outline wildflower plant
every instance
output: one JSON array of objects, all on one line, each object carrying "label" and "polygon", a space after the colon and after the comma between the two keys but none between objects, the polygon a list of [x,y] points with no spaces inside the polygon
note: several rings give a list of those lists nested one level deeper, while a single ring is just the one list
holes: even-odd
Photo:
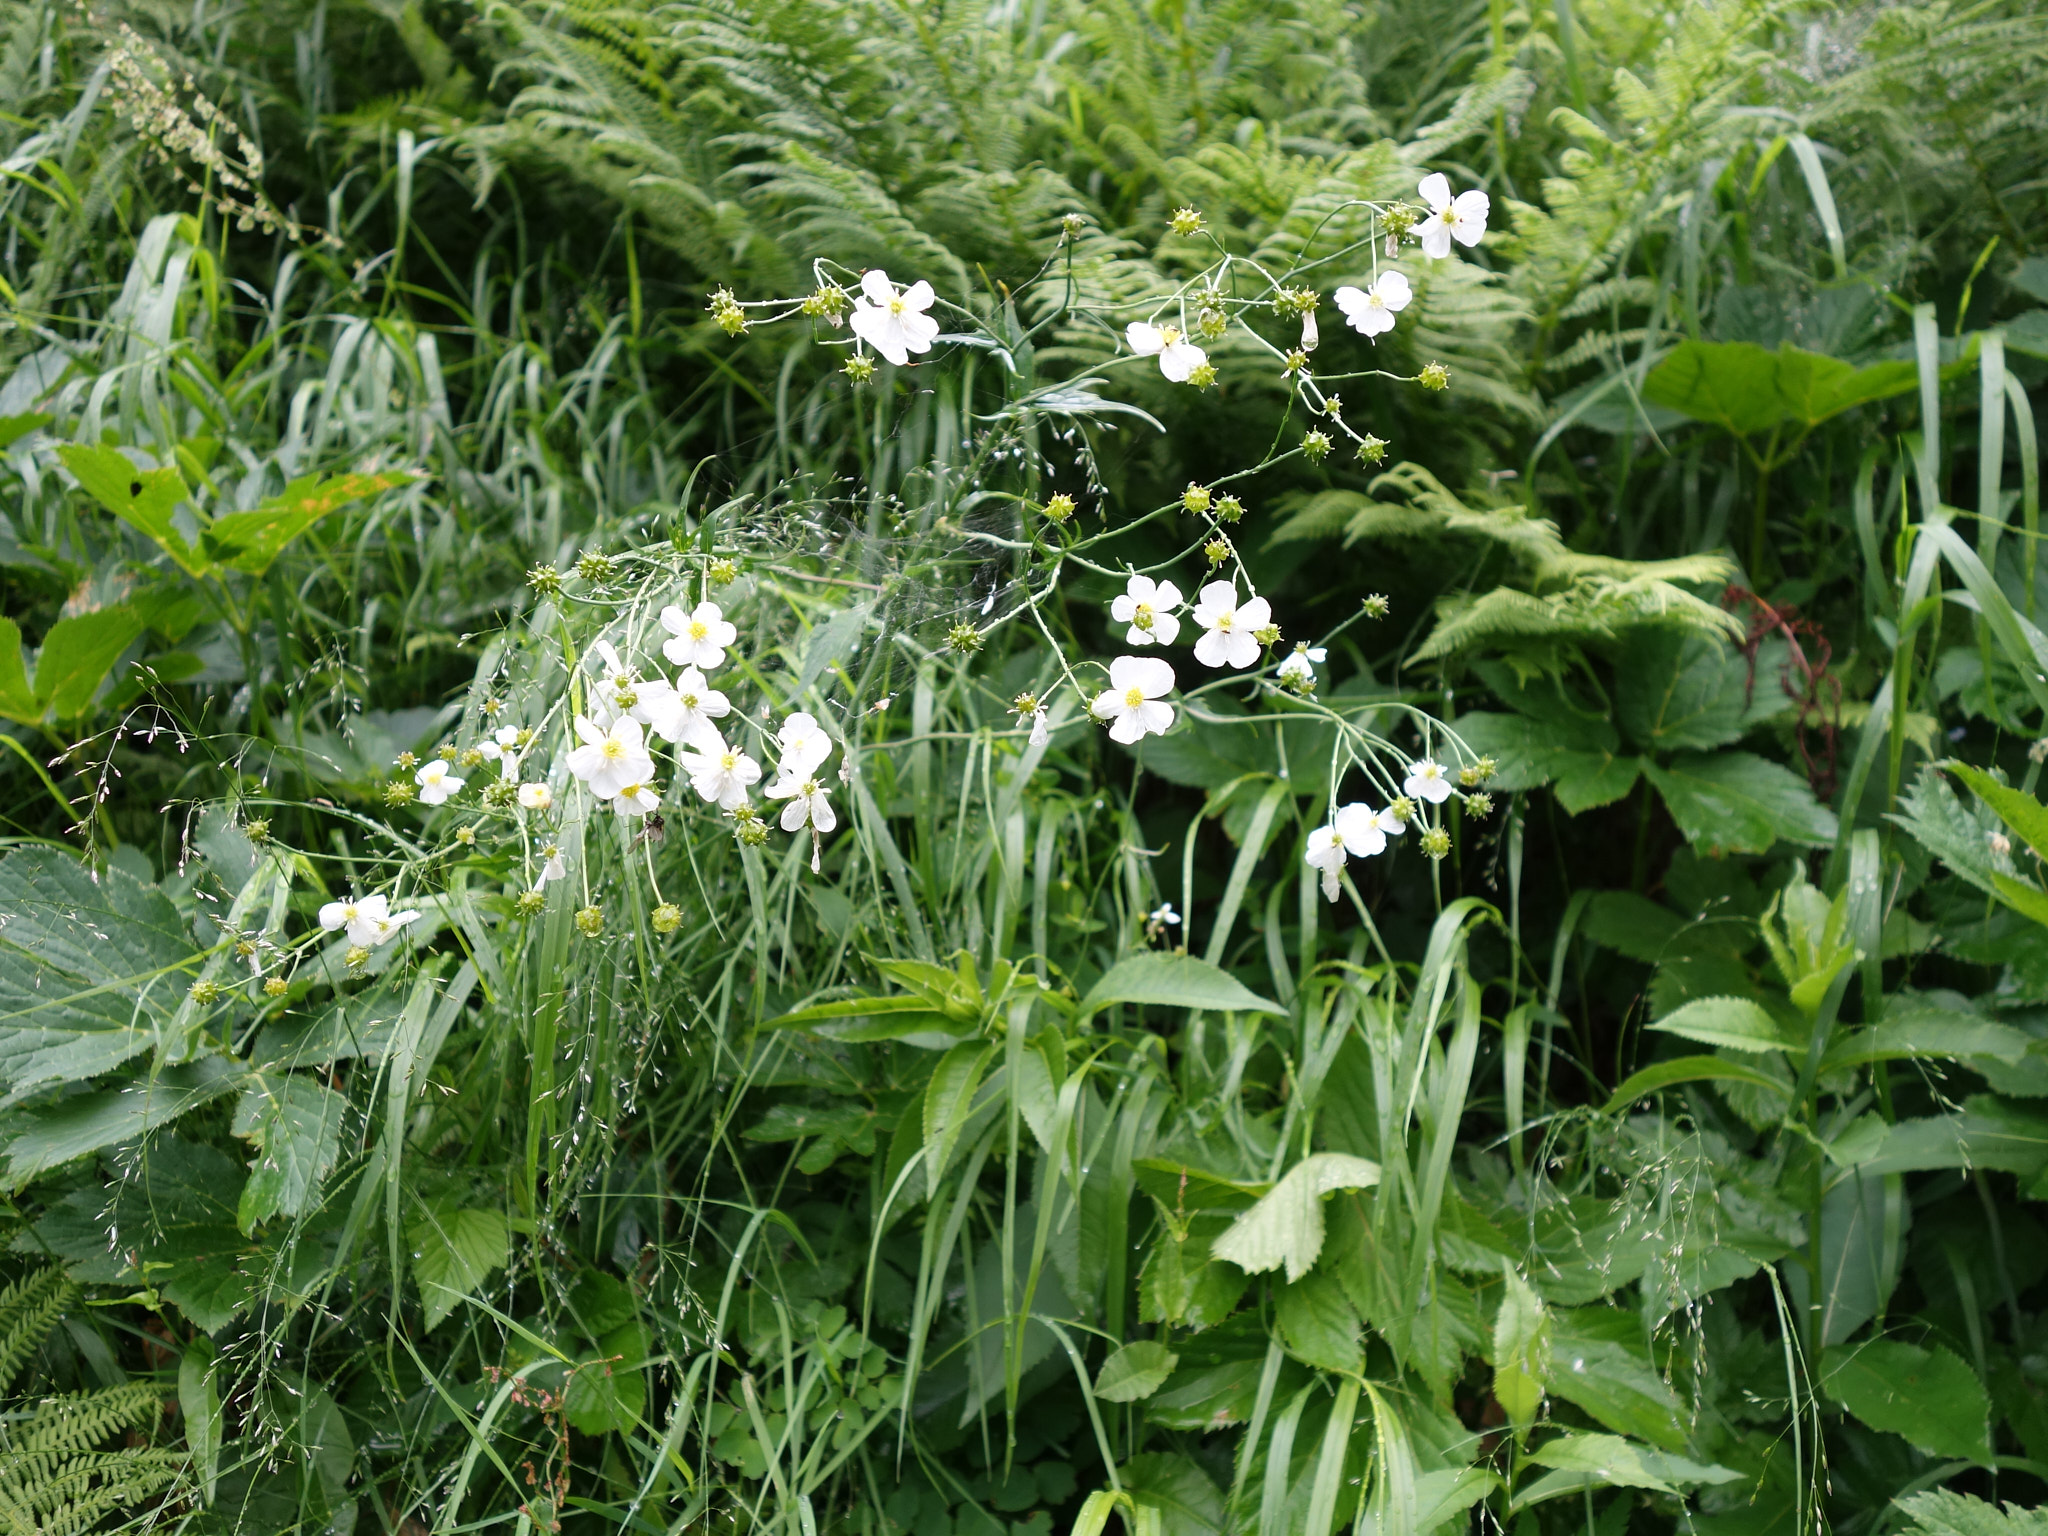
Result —
[{"label": "wildflower plant", "polygon": [[[819,343],[846,352],[848,377],[893,389],[879,368],[948,370],[992,355],[1002,370],[1003,403],[970,451],[978,472],[935,511],[934,527],[954,530],[989,588],[981,603],[897,640],[928,665],[947,655],[968,668],[1020,668],[1036,681],[1009,706],[1027,749],[1092,717],[1119,748],[1178,731],[1199,735],[1240,729],[1254,720],[1328,735],[1333,808],[1305,854],[1334,902],[1345,861],[1379,854],[1411,826],[1447,850],[1452,779],[1477,760],[1454,731],[1405,701],[1348,711],[1318,698],[1315,672],[1334,636],[1292,644],[1225,526],[1241,521],[1262,475],[1295,456],[1319,463],[1341,437],[1370,457],[1371,386],[1415,386],[1422,380],[1366,366],[1318,376],[1302,360],[1321,345],[1314,318],[1321,297],[1299,277],[1323,264],[1313,248],[1278,272],[1225,249],[1193,210],[1182,210],[1175,232],[1209,248],[1209,261],[1139,315],[1085,303],[1068,241],[1002,307],[945,297],[927,279],[815,260],[810,291],[778,298],[713,293],[711,316],[732,337],[780,324],[810,324]],[[604,876],[592,877],[592,839],[608,821],[619,871],[640,870],[649,909],[669,910],[646,831],[672,816],[720,817],[746,855],[772,828],[790,835],[815,875],[870,758],[901,746],[831,674],[805,665],[793,677],[743,637],[767,633],[788,565],[771,569],[741,506],[686,512],[673,537],[578,561],[575,583],[538,569],[530,584],[543,601],[528,625],[527,669],[478,679],[477,736],[453,759],[527,766],[512,809],[524,853],[521,889],[538,900],[550,881],[573,873],[584,914],[602,905]],[[1107,508],[1093,527],[1073,515],[1094,477],[1088,430],[1149,367],[1175,386],[1222,381],[1199,339],[1271,356],[1312,428],[1298,443],[1145,510]],[[1372,285],[1336,291],[1337,309],[1369,341],[1393,329],[1413,290],[1382,254],[1416,245],[1431,260],[1484,234],[1484,196],[1434,203],[1443,176],[1421,183],[1430,211],[1361,202]],[[1016,359],[1046,334],[1087,323],[1122,338],[1118,354],[1050,383],[1035,380]],[[430,809],[457,802],[468,782],[437,759],[414,773],[418,804]],[[1097,624],[1066,625],[1068,585],[1108,580],[1120,587]],[[1118,552],[1174,528],[1180,552],[1140,567]],[[795,577],[842,580],[827,558]],[[1355,384],[1350,413],[1324,385]],[[482,708],[511,699],[523,725]],[[608,932],[598,918],[578,917],[586,936]],[[1049,428],[1072,452],[1039,447]]]}]

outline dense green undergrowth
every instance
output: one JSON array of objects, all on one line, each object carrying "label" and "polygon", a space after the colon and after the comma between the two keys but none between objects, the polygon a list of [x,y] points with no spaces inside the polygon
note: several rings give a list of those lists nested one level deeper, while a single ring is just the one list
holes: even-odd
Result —
[{"label": "dense green undergrowth", "polygon": [[[2048,666],[2036,410],[2048,372],[2047,26],[2031,5],[1195,3],[328,4],[257,8],[15,6],[0,51],[0,1170],[0,1530],[373,1533],[751,1530],[917,1536],[1756,1533],[2029,1531],[2048,1494],[2048,1064]],[[1147,649],[1129,575],[1230,585],[1259,643],[1226,666],[1212,600]],[[867,269],[930,284],[934,343],[902,358],[845,322]],[[758,758],[752,817],[729,815],[664,684],[719,692],[718,743]],[[1484,239],[1424,255],[1431,173],[1488,194]],[[1170,660],[1164,733],[1100,680],[1114,653]],[[1384,271],[1413,291],[1371,340],[1350,315]],[[601,783],[578,747],[607,732],[652,772]]]}]

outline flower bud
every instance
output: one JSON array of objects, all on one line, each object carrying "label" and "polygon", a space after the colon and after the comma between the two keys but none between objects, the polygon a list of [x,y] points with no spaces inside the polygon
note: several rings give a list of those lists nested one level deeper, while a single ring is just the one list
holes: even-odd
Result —
[{"label": "flower bud", "polygon": [[578,910],[574,916],[574,923],[579,933],[588,938],[595,938],[603,932],[604,920],[601,908],[594,904]]},{"label": "flower bud", "polygon": [[1449,853],[1451,846],[1449,833],[1440,827],[1431,827],[1423,833],[1420,840],[1420,847],[1424,854],[1433,860],[1440,860]]},{"label": "flower bud", "polygon": [[1076,509],[1074,499],[1064,492],[1054,494],[1045,503],[1043,510],[1046,517],[1056,524],[1064,523],[1074,515]]},{"label": "flower bud", "polygon": [[1382,594],[1374,593],[1362,600],[1362,607],[1367,617],[1374,619],[1385,618],[1390,611],[1390,600]]},{"label": "flower bud", "polygon": [[731,585],[737,578],[739,573],[736,562],[729,558],[719,558],[712,561],[706,566],[706,575],[714,585],[722,587]]},{"label": "flower bud", "polygon": [[1229,541],[1221,536],[1207,543],[1204,548],[1204,555],[1212,567],[1219,567],[1230,558],[1232,551]]},{"label": "flower bud", "polygon": [[271,832],[271,824],[267,818],[251,818],[243,824],[243,833],[250,843],[259,847],[265,845],[269,840]]},{"label": "flower bud", "polygon": [[1228,315],[1222,310],[1213,306],[1205,306],[1197,312],[1194,329],[1200,338],[1209,342],[1222,338],[1228,327]]},{"label": "flower bud", "polygon": [[1206,225],[1203,216],[1192,207],[1181,207],[1172,214],[1169,221],[1169,228],[1174,235],[1190,237],[1204,232]]},{"label": "flower bud", "polygon": [[953,626],[948,633],[946,643],[949,649],[957,654],[968,655],[977,652],[982,648],[983,636],[972,624],[962,623]]},{"label": "flower bud", "polygon": [[1244,506],[1236,496],[1226,494],[1215,501],[1213,508],[1214,516],[1220,521],[1226,523],[1235,523],[1243,517]]},{"label": "flower bud", "polygon": [[1254,637],[1262,647],[1271,647],[1277,645],[1282,637],[1282,632],[1279,626],[1271,623],[1254,631]]},{"label": "flower bud", "polygon": [[274,975],[265,980],[263,988],[265,995],[271,998],[277,998],[285,996],[289,991],[289,985],[283,977]]},{"label": "flower bud", "polygon": [[1418,377],[1418,382],[1423,388],[1435,392],[1440,392],[1448,388],[1449,380],[1448,370],[1439,362],[1432,362],[1424,366]]},{"label": "flower bud", "polygon": [[1181,498],[1183,507],[1191,514],[1200,515],[1207,513],[1211,506],[1212,496],[1210,491],[1207,487],[1191,481]]},{"label": "flower bud", "polygon": [[653,910],[650,920],[652,928],[657,934],[665,936],[676,932],[681,925],[682,915],[680,908],[673,903],[662,903]]},{"label": "flower bud", "polygon": [[1328,435],[1318,429],[1313,429],[1305,433],[1300,446],[1306,458],[1313,464],[1320,464],[1329,454],[1333,445]]},{"label": "flower bud", "polygon": [[457,829],[454,835],[457,843],[465,847],[473,847],[477,840],[476,829],[474,825],[466,825]]},{"label": "flower bud", "polygon": [[873,359],[865,353],[857,352],[848,357],[841,371],[855,384],[866,384],[873,379],[876,369]]},{"label": "flower bud", "polygon": [[1494,801],[1490,795],[1482,792],[1467,795],[1464,802],[1467,812],[1477,817],[1484,817],[1491,814],[1494,808]]},{"label": "flower bud", "polygon": [[1219,377],[1218,370],[1213,363],[1205,361],[1190,370],[1187,382],[1196,389],[1206,389],[1215,385]]},{"label": "flower bud", "polygon": [[513,905],[515,914],[523,918],[529,918],[539,914],[545,909],[546,899],[545,892],[537,888],[523,891],[515,898]]},{"label": "flower bud", "polygon": [[402,780],[395,780],[385,786],[383,797],[387,806],[399,807],[412,803],[416,797],[416,788],[412,783]]},{"label": "flower bud", "polygon": [[1069,212],[1061,219],[1061,235],[1064,240],[1070,242],[1077,241],[1085,231],[1085,218],[1080,212]]},{"label": "flower bud", "polygon": [[1356,451],[1358,459],[1369,465],[1376,465],[1382,462],[1386,456],[1387,442],[1368,432],[1359,443]]},{"label": "flower bud", "polygon": [[561,575],[552,564],[542,564],[530,569],[527,578],[527,584],[537,592],[545,596],[553,596],[560,592]]},{"label": "flower bud", "polygon": [[194,1004],[201,1006],[209,1006],[220,998],[222,990],[218,984],[210,980],[201,979],[192,983],[188,990],[188,994]]}]

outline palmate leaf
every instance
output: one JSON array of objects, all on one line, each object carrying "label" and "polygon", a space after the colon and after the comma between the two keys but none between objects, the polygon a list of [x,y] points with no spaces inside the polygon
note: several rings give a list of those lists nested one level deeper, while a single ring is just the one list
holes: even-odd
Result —
[{"label": "palmate leaf", "polygon": [[422,1297],[425,1329],[431,1332],[456,1306],[473,1295],[492,1271],[503,1268],[510,1258],[510,1227],[501,1210],[465,1208],[446,1200],[424,1204],[406,1224],[412,1271]]},{"label": "palmate leaf", "polygon": [[1764,853],[1780,841],[1811,847],[1824,847],[1834,842],[1838,828],[1834,813],[1818,802],[1807,782],[1783,766],[1747,752],[1683,753],[1663,764],[1644,762],[1643,771],[1658,790],[1677,825],[1691,843],[1711,853]]},{"label": "palmate leaf", "polygon": [[1860,369],[1838,359],[1784,344],[1775,353],[1749,342],[1710,342],[1691,340],[1681,343],[1645,377],[1641,391],[1647,400],[1744,437],[1780,428],[1797,434],[1858,405],[1907,392],[1916,386],[1917,372],[1912,362],[1888,361]]}]

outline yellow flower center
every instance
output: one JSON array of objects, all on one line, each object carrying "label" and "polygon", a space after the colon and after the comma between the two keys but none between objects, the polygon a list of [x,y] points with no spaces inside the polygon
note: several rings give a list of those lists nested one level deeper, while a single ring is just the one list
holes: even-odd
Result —
[{"label": "yellow flower center", "polygon": [[1234,628],[1235,617],[1234,612],[1226,612],[1217,618],[1215,628],[1220,632],[1231,632]]},{"label": "yellow flower center", "polygon": [[683,694],[679,696],[681,703],[686,710],[694,711],[698,708],[699,697],[693,692]]},{"label": "yellow flower center", "polygon": [[887,307],[890,314],[894,316],[899,316],[906,312],[907,306],[901,295],[891,297]]},{"label": "yellow flower center", "polygon": [[722,768],[728,772],[736,770],[738,758],[738,753],[731,751],[723,753],[720,760]]},{"label": "yellow flower center", "polygon": [[693,619],[689,625],[688,632],[691,639],[702,642],[708,637],[709,627],[705,621]]},{"label": "yellow flower center", "polygon": [[1180,341],[1182,333],[1175,327],[1163,327],[1160,332],[1162,348],[1174,346]]},{"label": "yellow flower center", "polygon": [[625,748],[623,743],[617,739],[608,737],[603,744],[602,751],[604,757],[608,759],[619,759],[625,755]]},{"label": "yellow flower center", "polygon": [[1144,706],[1146,698],[1141,688],[1134,686],[1125,690],[1124,701],[1126,708],[1134,710]]},{"label": "yellow flower center", "polygon": [[1138,603],[1135,608],[1133,624],[1143,630],[1150,631],[1154,624],[1154,611],[1152,605],[1145,603]]}]

